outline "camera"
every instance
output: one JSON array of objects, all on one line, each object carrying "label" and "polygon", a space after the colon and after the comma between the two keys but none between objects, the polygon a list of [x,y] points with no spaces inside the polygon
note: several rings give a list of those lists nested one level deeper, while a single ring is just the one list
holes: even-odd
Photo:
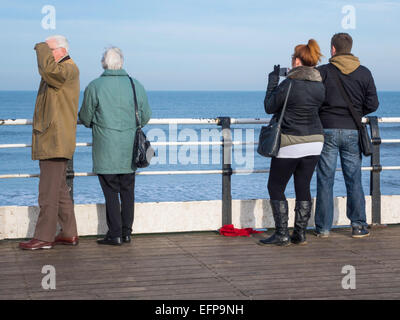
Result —
[{"label": "camera", "polygon": [[286,77],[288,73],[288,68],[280,68],[279,72],[279,76],[284,77]]}]

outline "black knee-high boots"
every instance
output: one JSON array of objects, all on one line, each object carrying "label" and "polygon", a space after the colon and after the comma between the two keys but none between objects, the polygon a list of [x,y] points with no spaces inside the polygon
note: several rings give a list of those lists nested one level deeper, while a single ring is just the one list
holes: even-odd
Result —
[{"label": "black knee-high boots", "polygon": [[270,237],[259,242],[260,245],[267,245],[272,244],[281,246],[285,246],[290,244],[290,240],[288,226],[288,204],[287,200],[283,201],[277,200],[270,200],[271,205],[274,219],[275,223],[275,233]]},{"label": "black knee-high boots", "polygon": [[295,210],[295,218],[294,229],[291,238],[291,242],[295,244],[306,244],[306,229],[311,215],[312,207],[312,201],[296,201]]},{"label": "black knee-high boots", "polygon": [[287,246],[291,242],[295,244],[306,244],[306,229],[311,215],[312,205],[312,201],[296,201],[295,210],[295,221],[292,236],[289,236],[288,223],[288,204],[287,200],[283,201],[277,200],[270,200],[272,210],[275,223],[275,233],[269,238],[259,241],[259,245],[270,245],[270,244],[282,246]]}]

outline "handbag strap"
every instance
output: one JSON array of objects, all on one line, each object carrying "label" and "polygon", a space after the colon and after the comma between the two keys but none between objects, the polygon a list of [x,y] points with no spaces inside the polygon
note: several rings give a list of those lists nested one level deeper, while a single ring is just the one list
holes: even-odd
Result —
[{"label": "handbag strap", "polygon": [[135,86],[133,81],[131,77],[129,76],[128,76],[130,80],[133,92],[134,99],[135,111],[136,121],[137,127],[141,128],[140,127],[140,123],[138,109],[138,105],[136,93]]},{"label": "handbag strap", "polygon": [[292,81],[290,79],[288,91],[286,95],[286,97],[284,102],[284,106],[283,106],[281,114],[279,119],[278,124],[281,125],[286,108],[289,95],[289,94],[291,90],[292,85]]},{"label": "handbag strap", "polygon": [[359,116],[355,110],[353,102],[352,102],[350,97],[344,87],[343,81],[340,76],[339,73],[340,71],[333,64],[332,67],[334,76],[342,95],[346,102],[350,111],[351,115],[354,120],[356,125],[359,130],[362,128],[362,124],[360,116]]}]

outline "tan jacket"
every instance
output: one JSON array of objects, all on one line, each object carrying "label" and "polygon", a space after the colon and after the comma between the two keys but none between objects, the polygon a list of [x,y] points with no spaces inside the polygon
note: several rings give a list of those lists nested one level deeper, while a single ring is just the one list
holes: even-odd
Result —
[{"label": "tan jacket", "polygon": [[63,158],[72,159],[75,150],[77,117],[78,109],[80,88],[79,79],[79,70],[73,60],[67,57],[57,63],[54,58],[51,50],[45,42],[35,44],[39,72],[42,78],[40,84],[37,96],[33,120],[32,147],[32,160],[41,160],[53,158]]}]

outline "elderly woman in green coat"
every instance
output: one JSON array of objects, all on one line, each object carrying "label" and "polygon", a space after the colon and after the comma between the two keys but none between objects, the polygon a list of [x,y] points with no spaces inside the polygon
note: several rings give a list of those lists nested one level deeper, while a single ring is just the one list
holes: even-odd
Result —
[{"label": "elderly woman in green coat", "polygon": [[[117,245],[131,242],[131,237],[134,214],[134,196],[135,174],[136,168],[132,164],[133,145],[137,124],[136,125],[133,89],[127,73],[123,68],[123,56],[120,49],[111,47],[104,52],[102,60],[104,71],[100,77],[90,82],[85,90],[83,102],[79,114],[79,118],[86,127],[92,128],[93,145],[92,149],[93,167],[93,172],[97,174],[105,197],[108,232],[104,239],[98,239],[98,244]],[[145,90],[139,81],[133,79],[136,91],[139,113],[140,126],[142,127],[150,120],[151,112]]]}]

